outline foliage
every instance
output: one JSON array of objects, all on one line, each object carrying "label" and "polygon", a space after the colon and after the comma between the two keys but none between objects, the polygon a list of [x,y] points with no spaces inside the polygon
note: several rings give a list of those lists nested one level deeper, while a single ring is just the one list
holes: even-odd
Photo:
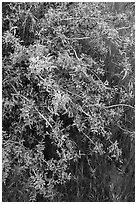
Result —
[{"label": "foliage", "polygon": [[3,201],[9,202],[48,201],[87,201],[91,202],[104,201],[134,201],[134,115],[135,79],[134,46],[135,42],[134,25],[135,10],[134,3],[117,2],[113,3],[77,2],[68,2],[60,3],[42,2],[10,3],[6,2],[2,4],[3,18],[3,39],[3,79],[2,83],[3,91]]}]

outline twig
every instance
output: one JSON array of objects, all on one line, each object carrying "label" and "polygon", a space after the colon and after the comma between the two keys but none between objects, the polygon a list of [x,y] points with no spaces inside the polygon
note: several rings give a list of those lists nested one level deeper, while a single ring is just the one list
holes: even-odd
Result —
[{"label": "twig", "polygon": [[[73,95],[77,95],[75,96],[82,98],[82,99],[85,98],[77,94],[63,88],[60,88],[60,89],[69,93]],[[43,79],[40,75],[39,77],[40,79],[44,81],[44,77]]]},{"label": "twig", "polygon": [[83,99],[84,97],[81,96],[75,93],[68,90],[66,90],[62,88],[60,88],[60,89],[69,93],[73,95],[77,95],[76,96]]},{"label": "twig", "polygon": [[96,170],[96,168],[94,169],[92,168],[89,160],[88,155],[86,155],[86,158],[88,162],[89,168],[90,166],[90,171],[91,171],[94,177],[95,178],[96,178],[95,174]]},{"label": "twig", "polygon": [[77,54],[75,49],[71,46],[71,47],[75,54],[76,58],[80,61],[80,60]]},{"label": "twig", "polygon": [[[16,88],[11,84],[13,88],[16,93],[17,94],[13,94],[11,95],[15,95],[23,98],[29,102],[30,104],[30,100],[24,96],[17,92]],[[36,107],[34,107],[34,108],[41,117],[46,121],[48,125],[52,128],[52,126],[49,121],[45,118],[46,117],[42,115]]]},{"label": "twig", "polygon": [[123,128],[118,124],[120,123],[117,124],[120,129],[131,134],[132,134],[136,133],[133,131],[133,132]]},{"label": "twig", "polygon": [[91,138],[82,131],[81,131],[87,139],[91,141],[92,144],[96,145]]},{"label": "twig", "polygon": [[118,30],[129,29],[133,27],[130,26],[126,27],[116,28],[116,30]]},{"label": "twig", "polygon": [[96,17],[92,17],[88,16],[86,17],[80,18],[82,17],[76,18],[70,18],[60,19],[60,21],[64,21],[77,20],[82,20],[83,18],[83,20],[87,19],[94,20],[98,20],[98,18]]},{"label": "twig", "polygon": [[78,107],[80,108],[78,110],[83,112],[86,116],[91,117],[91,115],[90,115],[83,110],[82,107]]},{"label": "twig", "polygon": [[113,108],[120,106],[130,107],[130,108],[134,109],[134,107],[130,105],[124,104],[118,104],[114,105],[108,106],[103,107],[106,109]]},{"label": "twig", "polygon": [[[110,90],[112,89],[110,88],[105,86],[103,82],[102,81],[96,73],[90,69],[90,70],[96,77],[99,81],[100,83],[101,81],[101,86],[102,84],[104,88],[105,87],[105,89]],[[94,82],[96,83],[95,79]],[[89,66],[89,68],[90,68],[90,67]]]},{"label": "twig", "polygon": [[48,125],[52,128],[52,126],[49,121],[44,117],[46,116],[44,116],[40,113],[36,107],[35,108],[35,109],[42,118],[46,121]]},{"label": "twig", "polygon": [[92,36],[80,37],[75,37],[69,38],[65,36],[65,39],[70,40],[79,40],[90,39],[91,37]]}]

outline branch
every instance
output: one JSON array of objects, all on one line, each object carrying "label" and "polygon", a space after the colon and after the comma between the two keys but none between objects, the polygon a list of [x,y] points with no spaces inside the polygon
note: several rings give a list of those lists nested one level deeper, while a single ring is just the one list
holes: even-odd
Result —
[{"label": "branch", "polygon": [[[16,88],[11,84],[11,85],[16,93],[17,94],[13,94],[11,95],[15,95],[23,98],[30,103],[30,100],[24,96],[17,92]],[[42,115],[36,107],[34,107],[34,108],[41,117],[46,121],[48,125],[52,128],[52,126],[49,121],[45,118],[46,117]]]},{"label": "branch", "polygon": [[[78,110],[83,112],[86,116],[91,117],[91,115],[90,115],[84,111],[82,107],[78,107],[80,108]],[[95,106],[95,105],[94,104],[94,106]]]},{"label": "branch", "polygon": [[77,60],[81,61],[80,60],[77,54],[75,49],[71,46],[71,47],[74,52],[77,59]]},{"label": "branch", "polygon": [[[81,96],[77,94],[63,88],[60,88],[60,89],[69,93],[73,95],[77,95],[76,96],[83,99],[84,97]],[[43,79],[40,75],[39,77],[40,79],[44,81],[44,77]]]},{"label": "branch", "polygon": [[46,121],[48,125],[52,128],[52,126],[49,121],[44,117],[46,116],[44,116],[40,113],[36,107],[35,108],[35,109],[42,118]]},{"label": "branch", "polygon": [[129,29],[133,27],[129,26],[127,27],[116,28],[116,30]]},{"label": "branch", "polygon": [[86,17],[80,18],[82,17],[78,18],[70,18],[60,19],[60,21],[66,21],[75,20],[79,20],[83,19],[83,20],[87,19],[98,20],[98,17],[92,17],[88,16]]},{"label": "branch", "polygon": [[[102,84],[104,88],[108,90],[111,90],[111,88],[105,86],[104,84],[97,74],[92,70],[90,69],[92,68],[88,67],[89,69],[87,70],[89,70],[94,74],[101,84],[101,86]],[[94,82],[96,83],[95,79]]]},{"label": "branch", "polygon": [[81,131],[86,138],[91,141],[92,144],[96,145],[91,138],[82,131]]},{"label": "branch", "polygon": [[[113,108],[117,107],[122,106],[128,107],[134,109],[134,107],[130,105],[124,104],[115,104],[117,105],[105,106],[103,107],[106,109]],[[66,90],[62,88],[61,87],[62,90],[67,92],[73,95],[77,95],[76,96],[83,99],[84,97],[81,96],[68,90]],[[112,89],[107,87],[103,84],[106,89]],[[44,82],[44,80],[40,75],[40,77]],[[97,106],[95,105],[97,104],[93,105],[91,106]],[[102,81],[102,83],[103,83],[103,82]],[[86,113],[86,115],[87,115],[87,114]]]},{"label": "branch", "polygon": [[64,35],[65,37],[65,39],[70,40],[79,40],[90,39],[91,37],[92,36],[82,37],[75,37],[69,38]]},{"label": "branch", "polygon": [[134,134],[135,132],[134,130],[133,132],[128,130],[121,127],[119,123],[117,123],[118,127],[122,130],[129,133],[130,134]]},{"label": "branch", "polygon": [[84,97],[81,96],[68,90],[61,88],[60,89],[69,93],[83,99]]},{"label": "branch", "polygon": [[110,108],[114,108],[119,106],[123,106],[128,107],[134,109],[134,107],[130,105],[124,104],[115,104],[117,105],[106,106],[103,108],[109,109]]}]

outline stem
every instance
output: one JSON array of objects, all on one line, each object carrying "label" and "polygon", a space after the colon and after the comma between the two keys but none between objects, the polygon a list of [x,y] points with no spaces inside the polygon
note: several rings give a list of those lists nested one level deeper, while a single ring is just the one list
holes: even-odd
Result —
[{"label": "stem", "polygon": [[39,112],[37,108],[35,108],[35,109],[42,118],[46,121],[48,125],[52,128],[52,126],[49,121],[44,117],[46,116],[44,116]]},{"label": "stem", "polygon": [[103,108],[109,109],[110,108],[114,108],[120,106],[130,107],[130,108],[134,109],[134,107],[130,105],[124,104],[115,104],[117,105],[106,106]]},{"label": "stem", "polygon": [[132,27],[130,26],[128,27],[126,27],[116,28],[116,30],[129,29]]},{"label": "stem", "polygon": [[92,141],[94,140],[90,140],[92,139],[82,131],[81,132],[85,135],[83,136],[87,137],[87,139],[91,141],[91,143],[95,145],[96,144]]},{"label": "stem", "polygon": [[[34,107],[34,108],[41,117],[46,121],[48,125],[52,128],[52,126],[49,121],[45,118],[46,117],[42,115],[36,107]],[[14,89],[16,93],[17,94],[12,94],[23,98],[29,102],[30,102],[30,100],[24,96],[18,93],[14,86],[12,84],[12,86]]]},{"label": "stem", "polygon": [[133,132],[123,128],[119,125],[119,124],[118,122],[118,127],[122,130],[131,134],[132,134],[136,133],[133,131]]}]

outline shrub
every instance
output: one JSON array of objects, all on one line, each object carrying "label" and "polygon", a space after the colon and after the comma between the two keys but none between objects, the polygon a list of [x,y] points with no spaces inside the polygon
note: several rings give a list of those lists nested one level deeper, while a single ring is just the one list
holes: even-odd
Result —
[{"label": "shrub", "polygon": [[134,201],[134,91],[135,87],[134,78],[134,3],[95,3],[91,2],[39,3],[10,3],[4,2],[3,7],[3,85],[3,176],[3,201],[9,202],[48,201]]}]

